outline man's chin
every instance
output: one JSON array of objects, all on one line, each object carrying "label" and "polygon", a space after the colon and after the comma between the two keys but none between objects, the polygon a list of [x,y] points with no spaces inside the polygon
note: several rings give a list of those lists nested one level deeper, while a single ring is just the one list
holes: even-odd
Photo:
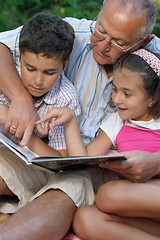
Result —
[{"label": "man's chin", "polygon": [[101,65],[113,65],[114,63],[114,61],[108,56],[100,57],[100,56],[96,54],[94,55],[93,56],[96,62],[100,64]]}]

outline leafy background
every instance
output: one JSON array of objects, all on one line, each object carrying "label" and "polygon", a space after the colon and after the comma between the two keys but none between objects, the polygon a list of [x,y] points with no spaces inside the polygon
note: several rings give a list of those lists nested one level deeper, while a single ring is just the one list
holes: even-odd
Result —
[{"label": "leafy background", "polygon": [[[34,15],[39,12],[54,13],[52,14],[58,15],[62,17],[69,16],[79,18],[93,19],[97,15],[100,10],[103,3],[103,0],[0,0],[0,32],[3,31],[9,30],[24,24],[28,19]],[[156,33],[156,35],[160,37],[160,0],[153,0],[155,1],[158,8],[158,16],[156,24],[154,29],[154,33]]]}]

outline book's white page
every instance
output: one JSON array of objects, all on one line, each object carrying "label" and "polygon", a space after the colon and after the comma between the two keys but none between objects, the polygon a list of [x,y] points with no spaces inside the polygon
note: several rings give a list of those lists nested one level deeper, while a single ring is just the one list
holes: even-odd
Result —
[{"label": "book's white page", "polygon": [[27,163],[25,164],[31,164],[31,162],[32,158],[37,157],[37,155],[31,151],[31,150],[26,147],[23,147],[19,146],[12,141],[0,132],[0,142],[1,142],[17,155]]}]

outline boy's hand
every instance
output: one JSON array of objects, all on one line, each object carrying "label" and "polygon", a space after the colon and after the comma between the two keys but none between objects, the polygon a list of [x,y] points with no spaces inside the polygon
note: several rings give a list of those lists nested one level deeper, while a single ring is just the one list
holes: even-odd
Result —
[{"label": "boy's hand", "polygon": [[[75,115],[74,111],[72,109],[65,107],[60,107],[58,108],[50,108],[45,116],[43,116],[40,120],[36,121],[36,128],[39,133],[43,135],[46,135],[48,132],[48,128],[50,128],[53,133],[54,131],[54,127],[55,127],[62,124],[67,124]],[[41,125],[42,122],[44,122],[44,129]],[[55,120],[52,119],[55,118]]]}]

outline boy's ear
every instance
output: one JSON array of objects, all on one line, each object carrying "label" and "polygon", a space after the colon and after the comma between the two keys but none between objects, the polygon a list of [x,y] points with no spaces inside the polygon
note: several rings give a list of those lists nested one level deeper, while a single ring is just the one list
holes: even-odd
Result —
[{"label": "boy's ear", "polygon": [[70,56],[66,62],[64,62],[64,63],[63,69],[64,71],[67,66],[69,62],[71,57]]},{"label": "boy's ear", "polygon": [[144,40],[141,46],[142,48],[146,46],[155,36],[156,35],[152,34],[148,36],[144,39]]}]

